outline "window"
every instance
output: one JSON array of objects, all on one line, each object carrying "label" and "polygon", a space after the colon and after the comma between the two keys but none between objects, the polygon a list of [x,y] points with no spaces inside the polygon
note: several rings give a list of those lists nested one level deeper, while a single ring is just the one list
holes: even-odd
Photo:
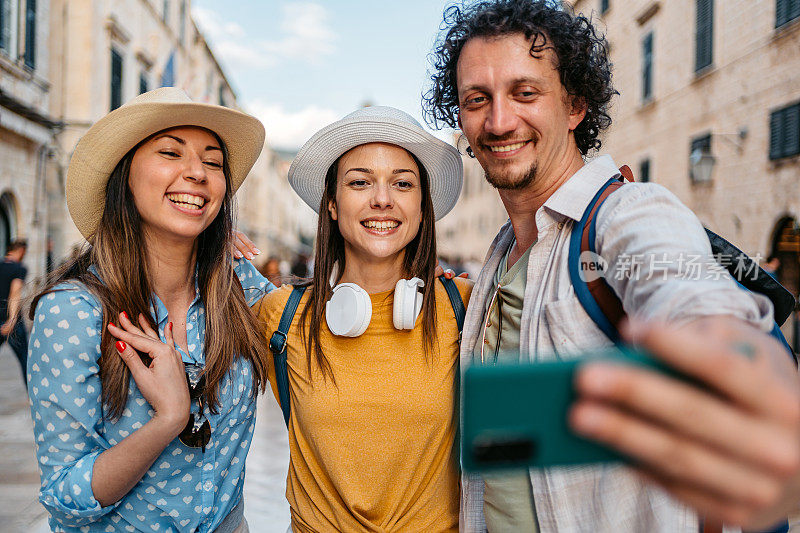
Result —
[{"label": "window", "polygon": [[695,138],[691,141],[690,152],[690,176],[693,183],[704,183],[710,181],[710,177],[711,165],[704,163],[713,162],[713,157],[711,154],[711,134],[709,133]]},{"label": "window", "polygon": [[635,177],[638,182],[645,183],[650,182],[650,159],[645,159],[640,162],[639,169],[639,175]]},{"label": "window", "polygon": [[653,54],[653,33],[649,32],[645,37],[642,44],[642,98],[645,103],[652,98]]},{"label": "window", "polygon": [[775,27],[777,28],[782,26],[799,17],[800,17],[800,0],[776,0],[776,22]]},{"label": "window", "polygon": [[226,106],[225,99],[225,87],[224,83],[220,83],[220,84],[218,88],[218,104],[222,106]]},{"label": "window", "polygon": [[112,48],[111,51],[111,79],[110,110],[113,110],[121,106],[122,102],[122,87],[123,59],[121,54]]},{"label": "window", "polygon": [[774,160],[800,154],[800,103],[797,103],[772,112],[770,116],[770,144],[769,159]]},{"label": "window", "polygon": [[147,73],[143,71],[143,72],[140,73],[139,82],[139,94],[146,93],[149,89],[149,85],[148,80]]},{"label": "window", "polygon": [[696,0],[696,45],[695,72],[702,70],[712,64],[713,58],[713,0]]},{"label": "window", "polygon": [[14,15],[12,9],[12,0],[0,0],[0,49],[10,54],[12,39],[12,23],[14,20]]},{"label": "window", "polygon": [[610,0],[601,0],[600,3],[600,13],[603,14],[609,9],[609,6]]},{"label": "window", "polygon": [[160,82],[162,87],[170,87],[175,86],[175,52],[173,51],[167,61],[162,72]]},{"label": "window", "polygon": [[35,69],[36,41],[36,0],[27,0],[25,10],[25,41],[24,62],[25,66],[31,69]]}]

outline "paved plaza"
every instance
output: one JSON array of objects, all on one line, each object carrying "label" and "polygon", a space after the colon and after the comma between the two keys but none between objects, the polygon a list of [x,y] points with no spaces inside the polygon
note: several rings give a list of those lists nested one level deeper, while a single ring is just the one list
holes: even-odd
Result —
[{"label": "paved plaza", "polygon": [[[17,361],[9,347],[5,344],[0,350],[0,533],[45,533],[49,531],[46,512],[37,499],[39,479],[34,450],[34,440],[27,397]],[[289,457],[286,431],[281,412],[268,388],[268,394],[260,398],[255,435],[248,458],[245,487],[245,513],[252,533],[285,533],[289,523],[289,509],[285,497],[285,483]]]}]

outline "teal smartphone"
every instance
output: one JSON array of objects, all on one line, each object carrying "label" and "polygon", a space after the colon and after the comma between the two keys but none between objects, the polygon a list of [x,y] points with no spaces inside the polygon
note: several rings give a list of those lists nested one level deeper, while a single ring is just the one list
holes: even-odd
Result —
[{"label": "teal smartphone", "polygon": [[568,411],[576,397],[573,385],[574,373],[578,366],[591,360],[609,360],[646,367],[674,375],[672,371],[642,352],[626,349],[613,348],[585,354],[576,360],[535,363],[503,364],[470,367],[465,372],[462,385],[463,390],[461,440],[462,466],[465,471],[479,471],[532,468],[603,462],[622,461],[622,456],[598,443],[583,438],[572,432],[567,423]]}]

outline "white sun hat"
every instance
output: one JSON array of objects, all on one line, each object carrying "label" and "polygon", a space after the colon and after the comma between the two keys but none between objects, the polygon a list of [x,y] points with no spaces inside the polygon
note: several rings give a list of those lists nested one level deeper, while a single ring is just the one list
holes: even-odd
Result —
[{"label": "white sun hat", "polygon": [[81,138],[72,155],[66,178],[66,200],[71,218],[84,237],[89,239],[99,226],[105,206],[106,186],[112,172],[122,158],[139,143],[153,134],[169,128],[185,126],[197,126],[215,132],[227,148],[232,190],[236,191],[248,174],[263,149],[265,133],[262,123],[253,116],[222,106],[193,102],[183,90],[172,87],[163,87],[140,95],[97,121]]},{"label": "white sun hat", "polygon": [[365,144],[378,142],[391,144],[404,148],[418,158],[427,171],[429,186],[436,220],[440,219],[452,209],[460,194],[463,178],[463,164],[459,153],[454,147],[430,134],[410,115],[393,107],[371,106],[360,109],[325,127],[312,136],[299,151],[289,170],[289,181],[293,189],[314,211],[318,212],[324,190],[327,171],[340,156],[355,147]]}]

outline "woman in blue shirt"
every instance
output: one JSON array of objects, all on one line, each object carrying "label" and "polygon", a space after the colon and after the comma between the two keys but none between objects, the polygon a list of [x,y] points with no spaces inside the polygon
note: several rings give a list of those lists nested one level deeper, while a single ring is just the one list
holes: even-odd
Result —
[{"label": "woman in blue shirt", "polygon": [[231,199],[263,147],[264,129],[257,119],[224,107],[193,103],[180,89],[164,88],[141,95],[97,122],[77,144],[67,175],[67,201],[71,217],[90,245],[77,259],[64,267],[34,301],[28,376],[42,486],[40,499],[51,515],[50,527],[58,531],[248,531],[241,512],[245,460],[253,434],[256,393],[266,385],[268,347],[249,308],[269,287],[248,262],[230,260]]}]

